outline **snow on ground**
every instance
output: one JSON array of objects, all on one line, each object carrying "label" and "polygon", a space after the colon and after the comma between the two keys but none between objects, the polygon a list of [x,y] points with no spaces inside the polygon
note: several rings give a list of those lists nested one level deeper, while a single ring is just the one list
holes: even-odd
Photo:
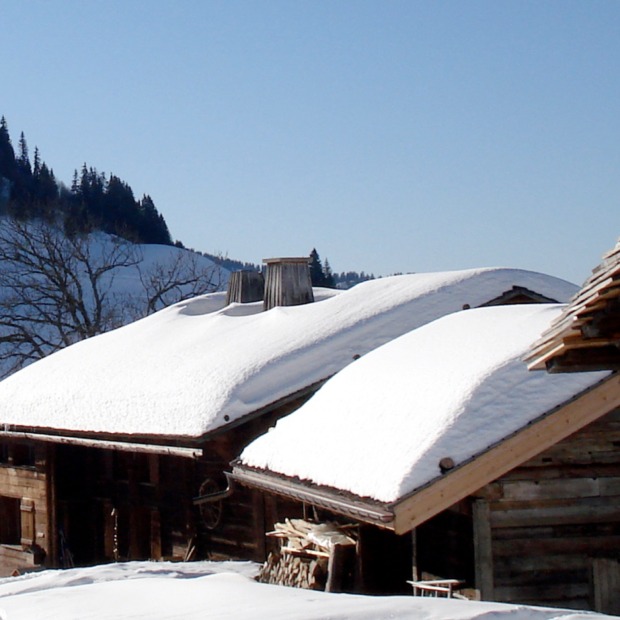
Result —
[{"label": "snow on ground", "polygon": [[[563,306],[534,304],[480,308],[452,314],[417,329],[379,348],[348,367],[325,384],[317,394],[298,410],[277,423],[276,427],[250,444],[240,456],[244,464],[307,480],[385,502],[395,501],[440,475],[439,460],[448,456],[458,465],[523,427],[529,422],[601,380],[607,373],[552,374],[528,371],[522,358],[541,333],[561,311]],[[320,445],[321,459],[312,458]]]},{"label": "snow on ground", "polygon": [[253,579],[257,566],[249,563],[215,562],[180,563],[156,562],[132,562],[58,571],[46,571],[15,578],[0,579],[0,620],[146,620],[255,620],[259,619],[316,620],[503,620],[601,620],[612,617],[591,613],[517,605],[402,596],[384,597],[326,593],[256,583]]},{"label": "snow on ground", "polygon": [[176,304],[138,322],[76,344],[38,362],[0,383],[1,424],[80,431],[185,437],[200,436],[340,371],[355,358],[417,327],[446,314],[485,303],[518,285],[565,302],[578,288],[562,280],[534,272],[496,268],[398,276],[366,282],[334,296],[321,295],[322,302],[292,307],[279,307],[261,313],[261,304],[233,304],[223,309],[204,296]]}]

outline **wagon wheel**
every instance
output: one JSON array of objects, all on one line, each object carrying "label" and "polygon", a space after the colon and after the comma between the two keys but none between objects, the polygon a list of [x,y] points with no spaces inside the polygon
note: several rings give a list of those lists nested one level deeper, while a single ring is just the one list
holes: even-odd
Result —
[{"label": "wagon wheel", "polygon": [[[223,507],[221,498],[213,501],[203,502],[199,503],[199,510],[203,523],[207,529],[211,530],[217,528],[221,520]],[[214,480],[210,478],[206,478],[199,488],[199,496],[203,496],[218,493],[220,490]]]}]

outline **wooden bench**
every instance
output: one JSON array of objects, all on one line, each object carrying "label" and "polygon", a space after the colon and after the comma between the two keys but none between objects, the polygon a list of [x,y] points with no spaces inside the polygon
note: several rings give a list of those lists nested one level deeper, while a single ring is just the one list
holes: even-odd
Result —
[{"label": "wooden bench", "polygon": [[435,580],[407,581],[412,587],[414,596],[439,597],[464,599],[464,597],[454,591],[458,586],[462,585],[462,581],[455,579],[439,579]]}]

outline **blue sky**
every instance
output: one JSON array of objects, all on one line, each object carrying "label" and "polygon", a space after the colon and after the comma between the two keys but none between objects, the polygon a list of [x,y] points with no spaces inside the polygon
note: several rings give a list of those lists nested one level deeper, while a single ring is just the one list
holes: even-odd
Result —
[{"label": "blue sky", "polygon": [[190,247],[258,263],[265,257],[308,254],[314,246],[336,271],[353,270],[382,274],[489,266],[511,266],[543,271],[580,283],[620,235],[620,2],[613,0],[496,1],[234,0],[1,0],[0,53],[2,60],[0,113],[6,117],[14,144],[24,130],[31,152],[38,146],[43,159],[66,184],[83,163],[127,180],[138,197],[148,192],[167,220],[173,236]]}]

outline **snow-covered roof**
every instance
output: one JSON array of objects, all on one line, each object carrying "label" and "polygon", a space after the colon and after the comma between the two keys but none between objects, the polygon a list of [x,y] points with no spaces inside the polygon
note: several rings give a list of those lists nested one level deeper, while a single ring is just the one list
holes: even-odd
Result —
[{"label": "snow-covered roof", "polygon": [[296,478],[386,503],[394,502],[441,476],[439,462],[448,456],[457,467],[520,429],[543,414],[601,380],[607,373],[583,373],[563,375],[529,372],[522,358],[531,344],[561,311],[563,306],[543,304],[479,308],[446,316],[396,339],[363,357],[331,379],[300,409],[277,423],[276,427],[250,444],[240,456],[240,464]]},{"label": "snow-covered roof", "polygon": [[78,343],[31,365],[0,383],[0,423],[9,428],[28,428],[124,435],[198,438],[331,376],[351,362],[354,356],[362,355],[400,335],[441,316],[461,309],[466,304],[477,307],[517,285],[555,299],[566,300],[577,290],[573,284],[543,274],[513,269],[479,269],[473,270],[398,276],[366,282],[339,294],[319,294],[317,303],[262,311],[261,304],[234,304],[222,308],[222,296],[203,296],[171,306],[151,316],[111,332]]}]

